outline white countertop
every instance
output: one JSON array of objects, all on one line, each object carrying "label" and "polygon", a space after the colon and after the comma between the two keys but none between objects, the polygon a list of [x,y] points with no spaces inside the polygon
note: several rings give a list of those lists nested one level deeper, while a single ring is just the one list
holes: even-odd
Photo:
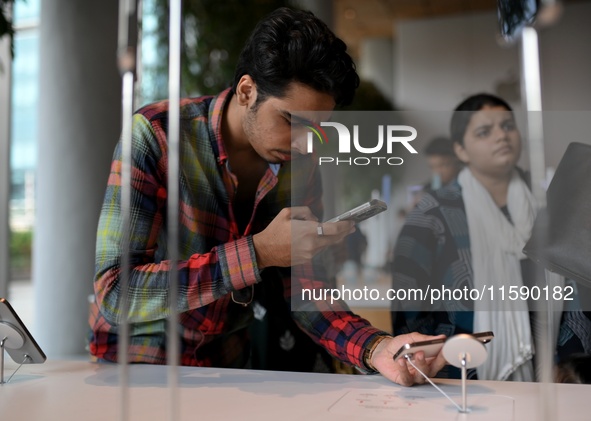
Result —
[{"label": "white countertop", "polygon": [[[242,421],[327,420],[349,421],[381,419],[412,420],[500,420],[537,421],[544,420],[543,414],[550,414],[548,420],[574,421],[591,419],[587,398],[591,400],[591,385],[544,385],[529,383],[473,381],[468,383],[468,405],[474,410],[468,414],[459,414],[450,403],[431,386],[400,387],[379,376],[302,373],[182,367],[179,371],[179,384],[177,388],[178,420],[238,420]],[[23,366],[8,384],[0,385],[0,419],[14,421],[52,420],[75,421],[108,421],[121,419],[121,388],[118,382],[120,373],[119,366],[112,364],[97,364],[84,361],[53,361],[42,364]],[[172,393],[167,384],[167,366],[131,365],[130,369],[129,420],[170,420]],[[436,380],[438,384],[460,404],[460,382],[452,380]],[[551,416],[551,408],[544,408],[543,402],[556,404],[556,412]],[[15,365],[11,363],[6,366],[6,377],[10,376]],[[543,399],[544,386],[548,388]]]}]

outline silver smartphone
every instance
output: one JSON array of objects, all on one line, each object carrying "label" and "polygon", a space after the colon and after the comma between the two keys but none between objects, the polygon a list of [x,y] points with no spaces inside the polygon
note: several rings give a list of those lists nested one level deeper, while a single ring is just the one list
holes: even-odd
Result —
[{"label": "silver smartphone", "polygon": [[357,223],[367,219],[380,213],[387,210],[387,206],[385,202],[377,199],[372,200],[367,202],[337,216],[325,222],[336,222],[340,221],[351,220]]},{"label": "silver smartphone", "polygon": [[[441,350],[447,339],[448,338],[442,338],[433,340],[421,341],[413,343],[408,343],[402,346],[393,357],[394,361],[406,356],[411,356],[420,351],[424,351],[425,358],[436,357]],[[483,343],[489,343],[494,337],[493,331],[483,332],[470,334]]]},{"label": "silver smartphone", "polygon": [[13,349],[6,347],[6,351],[10,356],[14,362],[28,364],[42,363],[46,361],[46,356],[17,314],[8,301],[3,298],[0,298],[0,326],[2,324],[19,332],[22,338],[22,345],[17,349]]}]

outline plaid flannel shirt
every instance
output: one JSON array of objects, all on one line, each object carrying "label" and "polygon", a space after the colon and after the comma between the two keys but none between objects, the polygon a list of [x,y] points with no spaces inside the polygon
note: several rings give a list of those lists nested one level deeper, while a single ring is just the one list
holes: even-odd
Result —
[{"label": "plaid flannel shirt", "polygon": [[[320,190],[314,179],[318,174],[316,167],[291,175],[290,164],[285,164],[276,172],[271,164],[258,186],[252,216],[244,232],[240,232],[233,212],[232,199],[237,183],[227,164],[228,160],[221,134],[222,110],[232,94],[228,89],[218,96],[181,100],[179,231],[179,286],[178,305],[181,340],[181,365],[231,367],[244,367],[249,355],[247,327],[252,320],[252,307],[233,303],[232,291],[239,295],[261,280],[251,236],[263,230],[281,209],[298,202],[320,212]],[[130,252],[131,270],[128,293],[130,332],[129,362],[166,364],[166,319],[168,315],[168,275],[171,263],[167,258],[167,241],[166,224],[168,163],[167,152],[168,103],[164,101],[141,108],[134,116],[132,142],[132,190],[130,224]],[[90,353],[102,360],[117,361],[117,327],[124,317],[121,313],[119,280],[121,255],[121,142],[116,147],[98,227],[94,285],[97,304],[91,314]],[[329,310],[325,307],[316,311],[295,311],[291,314],[300,327],[334,356],[364,370],[363,352],[382,332],[370,326],[367,321],[351,313],[345,303],[335,303]],[[289,277],[283,277],[286,299],[304,286],[323,284],[311,279],[294,279],[294,289]],[[292,177],[304,181],[298,192],[290,186]]]}]

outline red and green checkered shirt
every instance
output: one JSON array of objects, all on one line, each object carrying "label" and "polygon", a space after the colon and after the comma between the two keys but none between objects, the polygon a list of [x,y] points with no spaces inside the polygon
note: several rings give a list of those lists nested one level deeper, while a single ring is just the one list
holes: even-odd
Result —
[{"label": "red and green checkered shirt", "polygon": [[[321,212],[317,167],[292,174],[288,163],[278,169],[271,165],[258,186],[252,218],[242,234],[233,213],[231,192],[235,191],[236,180],[229,170],[221,130],[222,110],[231,94],[228,89],[218,96],[181,100],[181,111],[179,230],[179,288],[178,305],[181,339],[181,364],[196,366],[243,367],[249,355],[247,327],[253,318],[252,307],[233,303],[231,292],[246,291],[261,280],[251,236],[263,230],[282,208],[297,204],[310,206],[314,212]],[[166,319],[168,315],[168,277],[171,263],[167,258],[167,239],[166,226],[168,165],[167,150],[168,104],[164,101],[141,108],[134,116],[132,142],[132,190],[130,224],[130,259],[132,267],[128,289],[130,333],[129,362],[166,364]],[[121,322],[119,276],[120,272],[122,216],[120,206],[121,182],[121,142],[115,151],[97,232],[95,279],[96,306],[90,317],[91,331],[90,354],[108,361],[117,361],[117,325]],[[295,311],[291,314],[298,325],[336,358],[363,369],[363,351],[382,332],[370,326],[368,322],[350,312],[344,303],[336,303],[327,311]],[[286,298],[301,287],[320,284],[310,279],[293,280],[283,277]],[[298,190],[290,185],[297,176],[304,187]]]}]

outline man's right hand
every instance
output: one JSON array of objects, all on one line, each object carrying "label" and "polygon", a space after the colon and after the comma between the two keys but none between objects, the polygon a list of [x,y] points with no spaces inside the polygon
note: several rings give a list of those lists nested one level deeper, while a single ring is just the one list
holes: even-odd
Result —
[{"label": "man's right hand", "polygon": [[252,236],[257,259],[258,268],[262,269],[269,266],[288,267],[305,263],[309,261],[324,248],[342,241],[345,237],[355,231],[355,227],[353,221],[342,221],[334,223],[321,223],[323,235],[318,234],[319,221],[308,207],[293,207],[283,209],[263,231]]}]

